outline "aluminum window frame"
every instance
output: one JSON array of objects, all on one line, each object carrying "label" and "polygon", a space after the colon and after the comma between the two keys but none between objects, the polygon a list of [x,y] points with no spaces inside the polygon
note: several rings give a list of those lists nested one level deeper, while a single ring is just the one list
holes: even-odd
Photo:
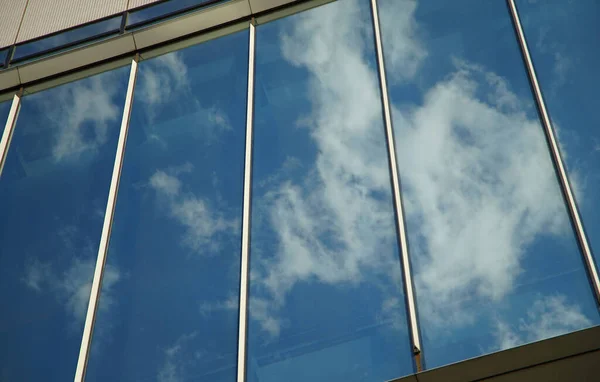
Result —
[{"label": "aluminum window frame", "polygon": [[377,0],[370,0],[373,31],[374,35],[381,100],[383,110],[389,169],[392,185],[396,231],[397,238],[400,249],[400,258],[403,277],[403,283],[408,322],[411,339],[414,365],[417,372],[421,372],[423,368],[422,355],[423,350],[421,345],[419,324],[409,250],[402,196],[400,185],[400,177],[396,157],[395,141],[387,81],[379,15]]},{"label": "aluminum window frame", "polygon": [[0,140],[0,178],[1,180],[2,171],[5,163],[12,138],[14,134],[14,130],[18,117],[20,111],[22,94],[23,94],[22,88],[18,93],[14,94],[12,101],[11,107],[7,118],[4,130],[2,136]]},{"label": "aluminum window frame", "polygon": [[91,345],[95,322],[99,305],[99,299],[102,286],[102,282],[108,251],[121,174],[122,170],[130,119],[137,76],[139,56],[136,56],[131,62],[131,67],[122,119],[110,186],[99,247],[90,294],[78,360],[74,380],[76,382],[84,382],[85,376]]},{"label": "aluminum window frame", "polygon": [[561,153],[555,130],[550,119],[529,49],[516,4],[516,0],[506,0],[508,11],[514,28],[515,36],[519,46],[529,81],[548,146],[549,151],[573,228],[575,233],[592,290],[596,298],[596,304],[600,307],[600,279],[597,268],[578,208],[576,199],[566,170],[566,166]]}]

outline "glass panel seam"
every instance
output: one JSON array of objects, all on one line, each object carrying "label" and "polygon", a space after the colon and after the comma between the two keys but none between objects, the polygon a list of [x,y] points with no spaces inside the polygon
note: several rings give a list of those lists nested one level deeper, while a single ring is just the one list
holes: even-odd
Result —
[{"label": "glass panel seam", "polygon": [[248,295],[250,244],[250,224],[251,202],[252,154],[253,130],[254,86],[255,46],[256,34],[254,20],[249,25],[248,75],[247,103],[245,157],[244,183],[242,229],[240,286],[239,315],[238,354],[237,382],[244,382],[246,373],[246,359],[247,337],[248,313]]},{"label": "glass panel seam", "polygon": [[138,65],[138,55],[131,62],[131,68],[119,136],[105,214],[101,236],[87,311],[82,339],[74,381],[77,382],[83,382],[85,378],[85,373],[87,365],[100,293],[110,238],[114,214],[126,143],[128,132]]},{"label": "glass panel seam", "polygon": [[406,297],[409,323],[410,327],[413,350],[417,371],[422,371],[421,354],[421,348],[416,308],[408,250],[408,246],[403,211],[399,178],[396,159],[396,152],[393,131],[391,112],[388,93],[379,19],[377,1],[371,0],[371,8],[379,75],[384,117],[387,146],[392,186],[397,233],[400,244],[400,255],[402,263],[404,289]]},{"label": "glass panel seam", "polygon": [[555,166],[563,194],[567,203],[567,207],[573,224],[580,247],[582,249],[584,261],[596,298],[596,302],[600,305],[600,280],[592,253],[583,226],[576,202],[566,171],[564,163],[542,94],[530,53],[520,20],[517,8],[514,0],[507,0],[507,4],[522,54],[530,82],[533,91],[548,143],[552,160]]},{"label": "glass panel seam", "polygon": [[11,140],[12,140],[14,130],[20,109],[21,103],[22,88],[18,93],[14,95],[10,111],[8,116],[3,134],[0,141],[0,176],[1,176],[4,165],[7,155]]}]

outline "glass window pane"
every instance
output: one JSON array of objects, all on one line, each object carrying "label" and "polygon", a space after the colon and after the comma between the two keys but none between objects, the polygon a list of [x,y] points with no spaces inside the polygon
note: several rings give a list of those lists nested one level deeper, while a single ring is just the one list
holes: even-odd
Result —
[{"label": "glass window pane", "polygon": [[74,45],[90,39],[118,33],[121,23],[122,16],[118,16],[95,23],[76,28],[71,30],[53,35],[49,37],[25,43],[21,45],[17,45],[15,51],[12,61],[15,62],[22,61],[48,51],[53,51],[62,47]]},{"label": "glass window pane", "polygon": [[257,28],[253,180],[248,382],[311,381],[385,381],[411,373],[413,369],[406,319],[386,146],[369,6],[369,1],[342,0]]},{"label": "glass window pane", "polygon": [[129,68],[123,68],[24,97],[11,144],[0,181],[0,355],[0,374],[5,381],[70,381],[74,376],[106,205],[123,107]]},{"label": "glass window pane", "polygon": [[1,139],[6,125],[7,119],[12,103],[12,98],[11,100],[5,101],[0,103],[0,139]]},{"label": "glass window pane", "polygon": [[248,31],[238,33],[140,63],[129,133],[100,302],[108,307],[98,312],[86,381],[167,381],[192,380],[233,382],[236,376],[240,255],[248,49]]},{"label": "glass window pane", "polygon": [[518,9],[538,77],[552,121],[560,142],[563,159],[566,163],[571,183],[575,191],[580,211],[597,264],[600,260],[600,129],[600,114],[598,113],[600,80],[598,69],[600,65],[600,51],[598,47],[598,36],[600,36],[600,2],[593,0],[583,0],[566,3],[562,1],[548,0],[540,3],[517,1]]},{"label": "glass window pane", "polygon": [[201,5],[207,5],[228,0],[170,0],[149,6],[133,12],[129,13],[127,23],[127,27],[133,27],[139,24],[153,21],[159,18],[167,16],[171,14],[180,12]]},{"label": "glass window pane", "polygon": [[0,68],[2,68],[5,66],[6,62],[7,55],[8,53],[10,48],[6,48],[4,49],[0,49]]},{"label": "glass window pane", "polygon": [[384,44],[404,205],[416,287],[427,367],[433,367],[588,327],[599,322],[598,313],[553,167],[505,2],[495,1],[462,0],[453,2],[380,0]]}]

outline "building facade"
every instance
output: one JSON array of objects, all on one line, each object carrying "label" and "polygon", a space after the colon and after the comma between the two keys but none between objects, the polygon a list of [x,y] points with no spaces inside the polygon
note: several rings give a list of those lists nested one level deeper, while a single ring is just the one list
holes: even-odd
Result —
[{"label": "building facade", "polygon": [[[598,254],[600,250],[600,122],[598,115],[600,4],[595,1],[527,0],[307,0],[104,0],[0,0],[0,381],[177,381],[261,382],[418,380],[479,380],[585,354],[600,355]],[[591,379],[593,364],[580,357],[576,369]],[[539,374],[510,378],[542,378]]]}]

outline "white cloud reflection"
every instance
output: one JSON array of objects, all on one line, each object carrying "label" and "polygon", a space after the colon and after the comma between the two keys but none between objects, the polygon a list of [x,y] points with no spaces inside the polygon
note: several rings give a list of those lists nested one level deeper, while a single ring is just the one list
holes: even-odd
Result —
[{"label": "white cloud reflection", "polygon": [[175,92],[180,92],[189,88],[187,66],[184,61],[182,52],[174,52],[169,54],[163,55],[144,63],[144,68],[140,72],[140,80],[136,95],[145,103],[149,105],[158,105],[168,103]]},{"label": "white cloud reflection", "polygon": [[[116,96],[124,91],[119,80],[119,73],[109,72],[56,88],[52,93],[52,97],[40,101],[45,113],[53,122],[57,129],[52,154],[56,161],[71,160],[78,160],[83,153],[94,153],[107,142],[111,130],[118,129],[122,113],[122,105],[117,101],[123,98]],[[48,96],[43,93],[39,97]]]},{"label": "white cloud reflection", "polygon": [[[561,239],[571,234],[546,143],[538,120],[527,114],[531,100],[520,99],[504,77],[475,64],[455,59],[453,71],[424,91],[422,101],[393,105],[397,152],[403,186],[403,193],[422,322],[428,327],[449,329],[474,324],[491,312],[481,310],[478,302],[498,304],[513,292],[516,280],[525,271],[523,263],[534,240]],[[273,257],[254,261],[251,281],[257,291],[251,301],[252,318],[259,322],[264,332],[277,337],[283,325],[282,309],[287,296],[298,282],[317,282],[330,285],[351,285],[374,280],[368,275],[382,275],[392,282],[398,265],[389,254],[390,243],[395,242],[390,200],[380,197],[389,193],[390,187],[383,136],[378,83],[368,33],[371,23],[361,22],[359,2],[348,0],[295,16],[292,24],[281,36],[281,51],[289,63],[309,71],[312,113],[301,118],[317,148],[316,164],[303,180],[290,179],[271,189],[260,204],[267,206],[263,213],[279,239]],[[420,75],[418,66],[429,54],[418,38],[418,27],[414,19],[416,1],[387,1],[382,4],[388,69],[395,87]],[[561,297],[544,296],[528,313],[522,330],[533,332],[525,340],[541,339],[564,330],[579,328],[589,323],[576,304],[566,305]],[[561,326],[547,317],[562,313],[573,320]],[[382,313],[399,304],[389,297],[383,301]],[[506,343],[517,340],[523,333],[506,332]],[[533,321],[540,319],[544,329],[535,332]],[[505,317],[513,323],[516,317]]]},{"label": "white cloud reflection", "polygon": [[[66,267],[61,269],[58,265],[49,261],[45,262],[37,258],[30,259],[26,262],[24,276],[22,280],[28,287],[37,293],[49,294],[53,296],[56,301],[63,306],[65,311],[72,320],[70,326],[74,329],[79,329],[84,322],[87,311],[94,271],[96,263],[95,256],[88,255],[82,256],[73,256]],[[111,264],[106,264],[104,273],[102,291],[99,308],[101,312],[109,310],[114,303],[114,287],[121,277],[119,270]]]},{"label": "white cloud reflection", "polygon": [[[568,223],[544,138],[538,121],[529,119],[513,100],[515,96],[494,76],[494,82],[485,81],[491,74],[475,68],[459,66],[454,74],[437,84],[425,94],[424,103],[403,113],[396,109],[397,148],[411,241],[411,254],[417,262],[417,282],[423,316],[440,324],[470,322],[475,312],[467,312],[464,303],[472,299],[483,298],[498,301],[511,291],[516,279],[522,271],[521,260],[526,255],[528,246],[539,236],[568,233]],[[496,105],[489,102],[488,98],[497,99]]]},{"label": "white cloud reflection", "polygon": [[591,326],[592,324],[591,320],[582,313],[580,307],[576,304],[569,304],[564,295],[551,295],[537,299],[527,311],[526,315],[518,321],[518,325],[511,326],[505,322],[499,320],[496,325],[496,334],[497,346],[496,350],[506,349],[535,341],[557,336]]},{"label": "white cloud reflection", "polygon": [[260,263],[255,257],[252,282],[267,293],[263,296],[255,296],[251,301],[251,317],[258,321],[264,331],[274,336],[278,335],[282,324],[279,310],[285,305],[286,296],[298,282],[317,282],[330,285],[357,285],[367,279],[372,283],[382,279],[384,292],[397,293],[392,284],[398,279],[396,257],[388,251],[395,244],[394,227],[386,154],[376,73],[364,58],[371,43],[368,23],[358,23],[362,11],[356,1],[347,1],[339,6],[334,4],[297,16],[289,31],[281,36],[281,49],[285,59],[294,65],[306,68],[310,74],[310,91],[313,106],[311,115],[302,121],[318,149],[314,167],[303,180],[291,180],[281,183],[267,194],[261,204],[269,207],[265,213],[279,240],[275,256]]},{"label": "white cloud reflection", "polygon": [[216,236],[222,233],[237,232],[239,228],[239,219],[229,219],[220,211],[211,206],[206,198],[199,197],[191,193],[182,191],[182,185],[178,175],[193,171],[193,167],[189,162],[182,166],[165,170],[156,170],[149,180],[150,187],[167,202],[169,215],[186,229],[182,237],[182,245],[189,248],[195,252],[205,254],[217,254],[222,243]]},{"label": "white cloud reflection", "polygon": [[194,331],[178,337],[175,342],[164,350],[164,360],[158,371],[156,380],[159,382],[179,382],[190,379],[186,376],[188,368],[194,364],[195,359],[202,357],[200,353],[192,354],[187,354],[190,349],[189,343],[194,341],[198,336],[198,332]]}]

